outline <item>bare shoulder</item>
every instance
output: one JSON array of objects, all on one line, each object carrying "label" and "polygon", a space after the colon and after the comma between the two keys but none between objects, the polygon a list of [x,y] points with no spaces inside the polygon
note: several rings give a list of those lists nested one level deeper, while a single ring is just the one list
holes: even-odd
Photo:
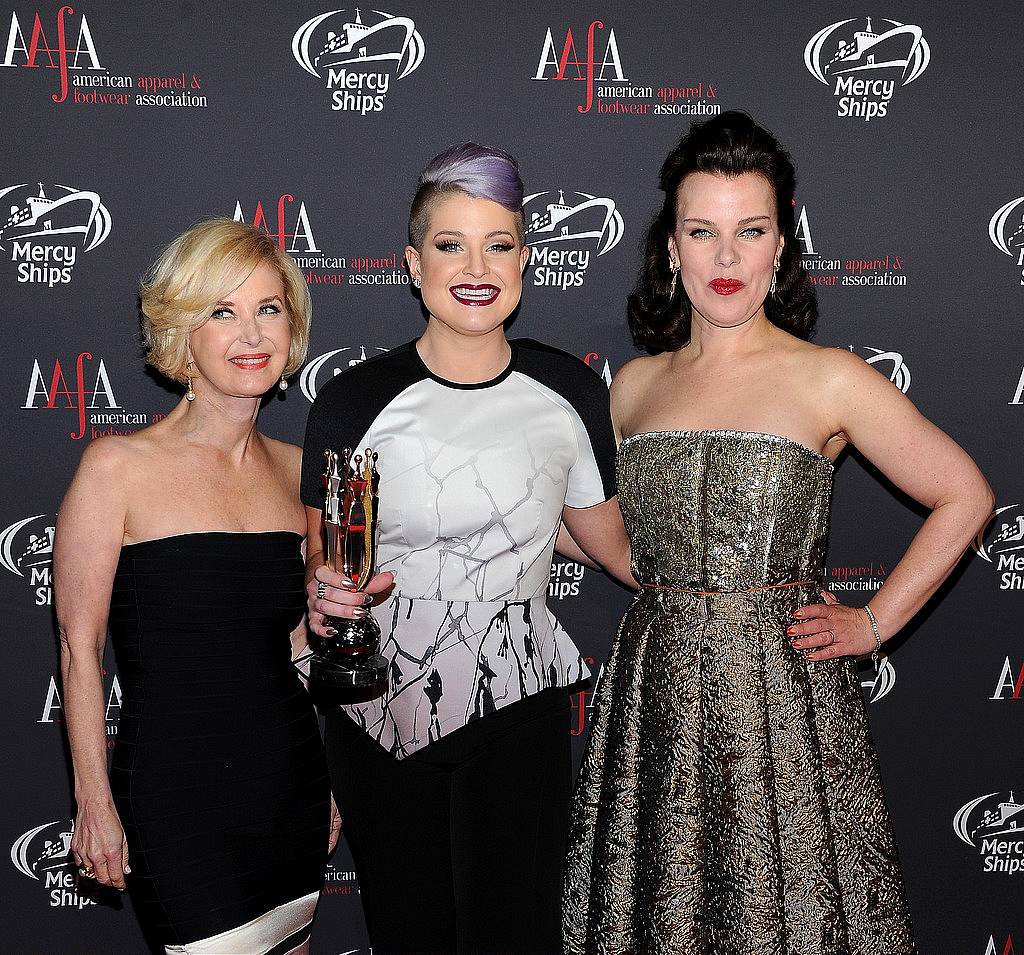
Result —
[{"label": "bare shoulder", "polygon": [[821,346],[799,340],[792,350],[793,359],[805,380],[814,382],[817,387],[840,390],[871,380],[877,373],[861,358],[849,350],[841,347]]},{"label": "bare shoulder", "polygon": [[629,361],[621,367],[614,377],[611,386],[613,400],[618,396],[625,398],[643,391],[665,366],[666,360],[665,354],[651,356],[639,356]]},{"label": "bare shoulder", "polygon": [[144,444],[135,433],[130,435],[109,435],[93,439],[83,451],[78,470],[78,476],[91,480],[98,480],[115,484],[123,484],[127,474],[136,467]]}]

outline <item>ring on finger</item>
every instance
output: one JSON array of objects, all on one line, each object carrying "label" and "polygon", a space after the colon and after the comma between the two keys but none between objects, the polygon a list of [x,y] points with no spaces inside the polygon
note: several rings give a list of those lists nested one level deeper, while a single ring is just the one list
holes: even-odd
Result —
[{"label": "ring on finger", "polygon": [[80,865],[78,868],[78,873],[81,877],[90,879],[94,878],[95,874],[93,866],[89,865]]},{"label": "ring on finger", "polygon": [[316,592],[317,598],[322,600],[326,597],[327,585],[322,581],[318,581],[317,586]]},{"label": "ring on finger", "polygon": [[833,630],[828,630],[827,632],[830,638],[828,643],[823,646],[830,646],[834,643],[836,638]]}]

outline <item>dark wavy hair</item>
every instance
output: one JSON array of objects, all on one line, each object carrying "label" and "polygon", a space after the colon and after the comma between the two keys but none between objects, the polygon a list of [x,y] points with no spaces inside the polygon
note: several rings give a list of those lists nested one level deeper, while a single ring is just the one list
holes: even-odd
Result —
[{"label": "dark wavy hair", "polygon": [[659,185],[665,196],[662,207],[646,234],[643,261],[633,293],[628,298],[628,323],[636,346],[652,354],[675,350],[688,343],[691,331],[691,304],[680,280],[673,295],[668,240],[675,231],[678,188],[687,175],[698,172],[735,176],[749,172],[761,174],[772,185],[776,200],[778,226],[785,240],[778,271],[776,293],[764,301],[766,316],[773,324],[805,340],[810,338],[818,317],[815,292],[802,266],[795,231],[794,200],[795,170],[791,159],[772,134],[758,124],[746,112],[726,111],[704,122],[694,124],[667,157],[660,170]]}]

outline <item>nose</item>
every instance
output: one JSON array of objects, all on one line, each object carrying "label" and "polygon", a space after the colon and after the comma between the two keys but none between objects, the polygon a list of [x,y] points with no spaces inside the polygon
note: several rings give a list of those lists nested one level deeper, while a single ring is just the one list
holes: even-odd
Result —
[{"label": "nose", "polygon": [[239,333],[239,341],[247,345],[256,345],[262,340],[262,334],[257,317],[254,315],[247,318],[243,318],[240,324]]},{"label": "nose", "polygon": [[477,248],[469,250],[464,270],[466,274],[475,278],[480,278],[487,273],[488,269],[482,249]]},{"label": "nose", "polygon": [[729,268],[735,265],[739,260],[739,255],[736,247],[734,238],[731,236],[722,236],[719,241],[716,249],[715,264],[723,268]]}]

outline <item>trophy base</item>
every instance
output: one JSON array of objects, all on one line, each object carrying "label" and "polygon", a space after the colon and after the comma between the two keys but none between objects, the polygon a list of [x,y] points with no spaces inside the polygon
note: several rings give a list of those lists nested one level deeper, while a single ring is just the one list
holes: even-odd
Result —
[{"label": "trophy base", "polygon": [[340,693],[371,690],[379,687],[382,691],[387,677],[389,662],[382,654],[377,653],[357,661],[348,662],[343,665],[315,655],[310,661],[309,678],[310,686],[326,698],[334,698]]}]

